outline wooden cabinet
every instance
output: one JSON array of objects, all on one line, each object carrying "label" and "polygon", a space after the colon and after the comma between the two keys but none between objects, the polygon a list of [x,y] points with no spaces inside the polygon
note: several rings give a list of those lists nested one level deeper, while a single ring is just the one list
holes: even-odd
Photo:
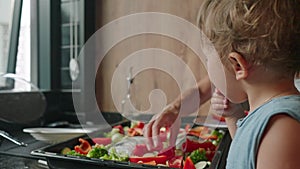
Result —
[{"label": "wooden cabinet", "polygon": [[[179,71],[172,64],[168,65],[177,72],[181,73],[182,80],[181,78],[182,85],[187,85],[192,82],[187,79],[185,79],[188,69],[191,69],[196,80],[203,78],[207,73],[198,56],[185,44],[173,38],[157,34],[142,34],[126,38],[116,45],[109,51],[103,60],[98,70],[96,81],[96,92],[98,104],[101,110],[107,112],[113,112],[117,111],[112,99],[111,90],[112,77],[121,62],[132,53],[143,49],[152,48],[163,49],[171,52],[184,61],[189,66],[184,69]],[[105,25],[123,16],[137,13],[148,12],[159,12],[174,15],[182,18],[196,25],[196,20],[198,11],[201,1],[197,0],[184,1],[180,0],[97,0],[95,3],[96,18],[95,16],[96,29],[100,29]],[[153,69],[148,69],[141,72],[135,77],[131,87],[131,100],[137,109],[145,111],[150,108],[149,100],[148,100],[150,92],[155,89],[161,89],[165,94],[168,103],[172,101],[180,94],[179,89],[181,84],[176,83],[172,75],[162,71]],[[200,108],[200,114],[206,114],[209,108],[209,104],[206,104]],[[119,88],[123,91],[125,86],[120,82]],[[127,71],[123,73],[129,74],[129,67]],[[118,79],[121,81],[127,79]],[[189,32],[183,32],[184,34]]]}]

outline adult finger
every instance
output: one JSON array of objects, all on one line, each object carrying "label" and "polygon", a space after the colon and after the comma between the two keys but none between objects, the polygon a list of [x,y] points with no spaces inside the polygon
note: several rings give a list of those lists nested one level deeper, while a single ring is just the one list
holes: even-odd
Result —
[{"label": "adult finger", "polygon": [[160,131],[161,126],[162,127],[159,121],[160,120],[156,120],[153,124],[152,129],[152,134],[153,146],[156,147],[157,147],[161,144],[159,135]]},{"label": "adult finger", "polygon": [[177,119],[171,127],[170,130],[170,135],[169,142],[171,147],[174,147],[176,143],[176,141],[179,131],[181,124],[181,123],[180,119]]},{"label": "adult finger", "polygon": [[145,136],[147,141],[146,145],[149,150],[154,147],[152,136],[152,129],[154,121],[155,120],[151,121],[147,124],[145,125],[143,130],[144,138]]}]

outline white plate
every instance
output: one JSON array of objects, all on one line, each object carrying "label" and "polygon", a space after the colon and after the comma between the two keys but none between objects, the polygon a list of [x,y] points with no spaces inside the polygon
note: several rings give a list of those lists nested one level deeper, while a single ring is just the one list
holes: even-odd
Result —
[{"label": "white plate", "polygon": [[86,134],[90,133],[97,130],[97,128],[78,129],[70,128],[27,128],[23,129],[23,132],[29,133],[37,140],[42,141],[53,144],[60,142]]}]

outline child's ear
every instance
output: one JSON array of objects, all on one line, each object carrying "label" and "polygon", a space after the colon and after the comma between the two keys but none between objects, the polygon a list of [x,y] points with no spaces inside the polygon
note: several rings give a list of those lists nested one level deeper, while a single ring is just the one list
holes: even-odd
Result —
[{"label": "child's ear", "polygon": [[247,78],[248,74],[248,64],[247,62],[239,53],[235,52],[231,52],[228,56],[228,58],[230,62],[231,67],[232,67],[235,74],[237,80],[243,79]]}]

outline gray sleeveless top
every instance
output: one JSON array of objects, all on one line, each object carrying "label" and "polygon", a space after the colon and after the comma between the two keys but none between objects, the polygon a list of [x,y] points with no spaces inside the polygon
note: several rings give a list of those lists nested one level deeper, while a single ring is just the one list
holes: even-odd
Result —
[{"label": "gray sleeveless top", "polygon": [[226,169],[256,169],[256,156],[260,142],[261,142],[262,136],[270,118],[275,115],[284,113],[299,121],[300,123],[300,96],[293,95],[295,96],[286,96],[273,99],[267,103],[261,106],[244,118],[239,120],[237,123],[237,130],[231,145],[228,156]]}]

